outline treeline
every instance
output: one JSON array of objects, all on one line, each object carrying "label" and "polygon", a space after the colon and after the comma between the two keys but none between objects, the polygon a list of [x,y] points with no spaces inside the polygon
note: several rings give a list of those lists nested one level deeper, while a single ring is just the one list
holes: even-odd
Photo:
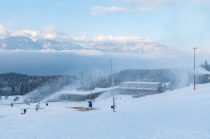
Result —
[{"label": "treeline", "polygon": [[[193,77],[189,69],[187,68],[177,68],[175,69],[134,69],[124,70],[116,73],[112,75],[113,79],[113,86],[118,86],[122,83],[121,82],[129,81],[140,82],[162,82],[162,83],[166,82],[170,82],[170,88],[173,89],[180,88],[185,86],[189,86],[193,79]],[[95,80],[95,86],[98,87],[106,88],[107,87],[111,87],[111,76],[106,76],[108,77],[97,77]]]},{"label": "treeline", "polygon": [[[170,89],[172,90],[188,86],[194,82],[194,73],[193,69],[185,68],[172,68],[168,69],[133,69],[123,70],[112,75],[113,79],[113,85],[116,86],[120,85],[121,82],[129,81],[142,82],[159,82],[166,83],[166,82],[170,83]],[[94,83],[95,82],[95,87],[100,87],[104,88],[111,87],[111,76],[106,76],[108,77],[95,77]],[[197,74],[196,77],[196,84],[210,83],[210,75],[208,74]],[[200,67],[210,71],[210,65],[206,60],[203,65],[201,63]]]},{"label": "treeline", "polygon": [[33,76],[25,74],[15,73],[3,73],[5,74],[0,74],[0,94],[3,95],[23,95],[49,82],[54,82],[55,86],[57,85],[55,84],[59,84],[59,80],[60,80],[65,77],[65,78],[69,79],[66,81],[66,85],[67,84],[78,78],[76,76],[66,75],[48,76]]},{"label": "treeline", "polygon": [[207,70],[208,71],[210,71],[210,63],[209,65],[206,59],[204,63],[205,64],[201,63],[201,67]]},{"label": "treeline", "polygon": [[[39,76],[33,76],[25,74],[13,73],[5,73],[0,75],[0,95],[23,95],[31,91],[33,95],[38,89],[38,94],[43,96],[44,95],[49,95],[61,89],[66,86],[69,86],[77,88],[88,88],[93,87],[104,88],[111,87],[112,83],[111,82],[111,75],[102,77],[103,76],[98,76],[90,75],[82,77],[73,76],[69,75]],[[123,82],[127,81],[144,82],[159,82],[166,83],[166,82],[170,83],[170,88],[171,90],[188,86],[194,81],[194,74],[193,69],[185,68],[172,68],[170,69],[135,69],[123,70],[112,75],[113,82],[113,86],[119,86]],[[208,83],[210,82],[210,78],[209,74],[200,74],[196,76],[196,84]],[[206,60],[200,67],[210,71],[210,65]]]}]

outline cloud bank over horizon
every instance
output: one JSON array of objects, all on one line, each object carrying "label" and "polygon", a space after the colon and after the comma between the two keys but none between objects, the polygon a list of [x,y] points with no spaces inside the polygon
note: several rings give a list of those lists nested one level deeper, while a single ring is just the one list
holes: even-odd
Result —
[{"label": "cloud bank over horizon", "polygon": [[[117,72],[122,70],[131,69],[156,69],[171,68],[188,67],[193,69],[193,55],[173,56],[135,56],[124,54],[114,54],[102,53],[97,55],[93,55],[81,53],[76,53],[79,51],[32,51],[14,50],[8,51],[0,50],[0,73],[14,72],[32,75],[59,75],[63,74],[80,75],[81,71],[83,71],[84,75],[89,75],[91,72],[95,75],[105,76],[110,74],[110,65],[109,60],[112,59],[113,65],[113,72]],[[202,55],[198,55],[196,59],[196,64],[197,66],[204,62],[205,59],[210,58],[210,56],[207,57]]]}]

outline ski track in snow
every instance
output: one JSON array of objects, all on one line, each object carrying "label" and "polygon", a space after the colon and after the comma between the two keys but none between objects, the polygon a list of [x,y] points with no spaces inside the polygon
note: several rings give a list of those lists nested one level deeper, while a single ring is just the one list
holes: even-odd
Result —
[{"label": "ski track in snow", "polygon": [[[193,87],[189,87],[168,92],[139,98],[132,99],[132,96],[117,95],[116,103],[117,107],[115,114],[111,109],[112,101],[112,97],[99,99],[92,105],[97,109],[93,111],[80,111],[71,109],[66,107],[84,107],[88,105],[87,102],[78,103],[76,102],[50,102],[48,107],[43,103],[41,103],[41,109],[36,112],[34,104],[29,105],[23,104],[18,106],[10,107],[7,105],[4,107],[0,107],[0,139],[21,139],[25,138],[30,139],[49,139],[47,138],[62,139],[110,139],[114,138],[125,139],[133,138],[154,139],[189,139],[195,139],[210,138],[210,84],[196,85],[196,91],[193,90]],[[23,108],[27,108],[27,112],[25,115],[21,115]]]}]

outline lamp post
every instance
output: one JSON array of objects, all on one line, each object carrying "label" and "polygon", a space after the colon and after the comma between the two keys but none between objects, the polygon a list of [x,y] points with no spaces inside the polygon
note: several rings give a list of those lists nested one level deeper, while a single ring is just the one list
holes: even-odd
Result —
[{"label": "lamp post", "polygon": [[1,106],[2,104],[2,90],[0,90],[1,96],[0,95],[1,102]]},{"label": "lamp post", "polygon": [[92,101],[92,73],[90,73],[91,77],[91,103]]},{"label": "lamp post", "polygon": [[194,91],[195,89],[195,50],[198,48],[194,47],[193,50],[194,48]]},{"label": "lamp post", "polygon": [[111,71],[111,83],[113,96],[113,107],[112,105],[113,109],[113,112],[115,112],[115,103],[114,94],[113,87],[112,74],[112,63],[110,58]]},{"label": "lamp post", "polygon": [[82,72],[81,70],[81,75],[80,86],[81,84],[80,89],[84,89],[83,86],[84,84],[83,79]]},{"label": "lamp post", "polygon": [[149,80],[150,76],[148,76],[148,95],[149,93]]}]

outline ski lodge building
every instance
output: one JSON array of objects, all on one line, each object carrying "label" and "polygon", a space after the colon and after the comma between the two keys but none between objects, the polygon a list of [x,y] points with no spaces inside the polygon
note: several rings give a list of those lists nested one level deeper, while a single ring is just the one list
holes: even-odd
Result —
[{"label": "ski lodge building", "polygon": [[[161,82],[122,82],[120,86],[117,86],[113,87],[113,92],[114,90],[115,94],[129,95],[133,95],[137,97],[139,97],[149,95],[156,94],[160,93],[165,92],[165,88],[162,84]],[[85,90],[72,90],[64,91],[60,92],[59,96],[59,100],[75,101],[84,101],[88,99],[94,99],[98,97],[102,94],[106,92],[108,92],[112,90],[111,86],[110,88],[95,88],[87,91]],[[92,94],[91,92],[92,90]]]},{"label": "ski lodge building", "polygon": [[165,90],[161,82],[122,82],[118,89],[120,93],[120,94],[133,95],[137,95],[135,94],[141,95],[138,97],[148,95],[161,93],[165,91]]},{"label": "ski lodge building", "polygon": [[[75,90],[65,91],[61,92],[59,96],[59,100],[77,101],[84,101],[88,99],[94,99],[98,97],[103,93],[108,92],[112,90],[112,88],[94,88],[96,89],[86,91],[82,90]],[[119,87],[117,86],[118,87],[113,87],[113,90]],[[92,90],[92,94],[91,92]]]}]

